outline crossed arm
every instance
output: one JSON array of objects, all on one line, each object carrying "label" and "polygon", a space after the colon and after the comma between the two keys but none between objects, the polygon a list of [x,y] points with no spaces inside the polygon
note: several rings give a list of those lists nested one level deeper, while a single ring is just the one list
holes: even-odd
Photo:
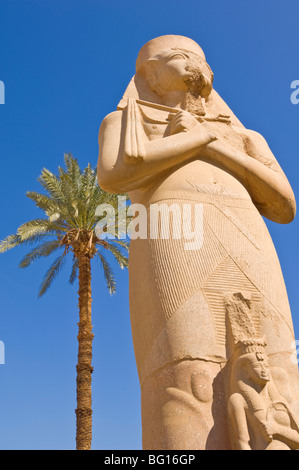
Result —
[{"label": "crossed arm", "polygon": [[288,181],[263,137],[259,133],[244,130],[247,152],[241,152],[216,137],[211,127],[206,127],[204,123],[192,122],[188,116],[182,112],[175,116],[172,123],[172,135],[144,143],[144,155],[142,159],[135,159],[130,164],[130,156],[125,155],[123,115],[122,111],[117,111],[107,116],[102,123],[99,135],[99,147],[98,180],[102,188],[110,192],[126,192],[142,187],[153,175],[157,175],[183,162],[187,162],[200,157],[201,153],[213,163],[214,161],[239,179],[248,191],[261,214],[273,221],[281,223],[288,223],[293,220],[296,210],[296,205],[293,192]]},{"label": "crossed arm", "polygon": [[219,163],[241,181],[250,194],[253,201],[261,214],[274,222],[283,223],[289,223],[294,219],[296,211],[296,204],[294,195],[291,187],[285,175],[263,137],[259,134],[253,131],[244,131],[244,136],[246,140],[247,153],[236,150],[232,147],[221,141],[215,141],[207,146],[207,154],[211,160]]},{"label": "crossed arm", "polygon": [[184,161],[188,161],[197,156],[201,147],[216,139],[203,127],[199,133],[199,129],[194,128],[187,132],[171,135],[162,139],[158,139],[144,142],[144,155],[142,159],[132,158],[125,154],[124,137],[124,126],[122,126],[122,112],[118,111],[107,116],[104,120],[101,126],[99,136],[99,146],[98,179],[102,188],[110,192],[124,192],[131,191],[143,186],[144,182],[150,178]]}]

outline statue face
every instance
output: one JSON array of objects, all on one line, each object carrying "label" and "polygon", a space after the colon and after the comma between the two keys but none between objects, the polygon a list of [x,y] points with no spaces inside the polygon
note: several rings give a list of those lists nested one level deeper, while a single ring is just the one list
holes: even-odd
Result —
[{"label": "statue face", "polygon": [[184,53],[178,50],[172,50],[172,51],[157,58],[150,61],[150,67],[148,70],[147,76],[149,83],[152,87],[157,89],[158,94],[162,95],[167,92],[176,90],[187,91],[186,81],[190,74],[187,69],[188,67],[188,56]]},{"label": "statue face", "polygon": [[[191,89],[197,91],[198,95],[208,82],[212,83],[213,75],[208,66],[201,58],[194,53],[177,49],[170,49],[158,54],[148,61],[146,68],[146,77],[149,84],[152,89],[162,96],[168,92],[175,91],[179,91],[186,92]],[[207,78],[205,75],[211,75]],[[204,73],[206,78],[203,79]]]},{"label": "statue face", "polygon": [[190,57],[186,54],[177,50],[169,54],[163,59],[161,61],[161,70],[162,72],[161,77],[163,77],[165,83],[167,80],[169,88],[174,89],[187,89],[186,81],[191,76],[190,67]]},{"label": "statue face", "polygon": [[257,353],[255,354],[250,354],[251,357],[247,359],[249,359],[248,366],[248,370],[250,377],[253,381],[261,383],[265,383],[269,381],[270,379],[270,370],[267,356],[264,354]]}]

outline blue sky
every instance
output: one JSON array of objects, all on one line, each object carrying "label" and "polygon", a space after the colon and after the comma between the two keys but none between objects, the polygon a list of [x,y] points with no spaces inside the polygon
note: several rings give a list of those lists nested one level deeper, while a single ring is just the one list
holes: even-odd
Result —
[{"label": "blue sky", "polygon": [[[252,0],[248,2],[216,0],[209,2],[198,0],[145,0],[141,1],[123,0],[0,0],[0,79],[5,84],[6,104],[0,106],[0,146],[1,164],[0,181],[1,239],[14,232],[21,223],[41,215],[32,202],[24,196],[27,190],[40,190],[36,180],[44,166],[54,171],[62,164],[64,152],[72,152],[83,168],[89,163],[96,166],[98,149],[97,136],[100,124],[105,115],[114,110],[134,72],[135,60],[140,47],[151,38],[166,34],[179,34],[191,37],[201,45],[215,74],[214,86],[231,107],[245,126],[263,134],[292,184],[295,194],[299,195],[299,142],[298,138],[299,106],[291,103],[291,82],[299,79],[298,56],[299,39],[298,34],[299,5],[297,0]],[[0,365],[0,449],[73,449],[75,445],[75,387],[77,352],[77,289],[68,285],[69,265],[43,299],[37,300],[38,287],[50,261],[42,261],[26,270],[18,269],[18,263],[27,250],[18,249],[0,256],[0,290],[1,294],[0,339],[5,343],[6,365]],[[93,449],[141,449],[141,424],[139,386],[130,331],[127,273],[117,270],[118,292],[112,298],[106,290],[100,266],[95,260],[93,272],[93,305],[94,343],[93,406],[94,412]],[[299,340],[298,238],[299,228],[298,216],[292,224],[282,226],[266,221],[279,256],[288,291],[296,335]]]}]

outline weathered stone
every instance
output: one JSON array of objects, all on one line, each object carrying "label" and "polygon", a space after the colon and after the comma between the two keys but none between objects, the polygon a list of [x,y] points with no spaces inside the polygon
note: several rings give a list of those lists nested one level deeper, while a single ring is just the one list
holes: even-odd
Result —
[{"label": "weathered stone", "polygon": [[[142,396],[143,449],[299,449],[298,417],[299,399],[298,367],[292,361],[294,335],[291,314],[281,269],[272,241],[261,215],[281,224],[292,222],[295,214],[295,199],[288,181],[263,136],[245,128],[213,88],[213,74],[200,47],[191,39],[179,36],[163,36],[150,41],[141,50],[137,58],[136,71],[116,111],[108,115],[102,123],[99,135],[98,181],[102,188],[111,192],[128,192],[132,203],[145,205],[149,219],[153,205],[163,208],[159,236],[153,239],[147,226],[148,237],[132,240],[130,250],[130,307],[133,338]],[[178,231],[191,219],[200,205],[201,210],[201,235],[193,246],[187,245],[186,229],[179,238]],[[167,217],[170,235],[165,237],[165,218],[172,208],[172,217]],[[188,205],[190,217],[184,217],[184,211]],[[193,220],[189,230],[198,227]]]}]

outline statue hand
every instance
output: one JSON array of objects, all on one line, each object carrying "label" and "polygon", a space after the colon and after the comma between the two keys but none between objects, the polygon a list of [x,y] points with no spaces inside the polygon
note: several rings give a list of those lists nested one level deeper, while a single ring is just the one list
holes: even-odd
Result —
[{"label": "statue hand", "polygon": [[262,427],[263,432],[265,439],[269,442],[271,442],[273,439],[274,434],[276,434],[276,430],[277,431],[275,423],[272,422],[274,421],[261,421],[260,423]]},{"label": "statue hand", "polygon": [[173,135],[181,132],[185,132],[189,131],[196,126],[200,126],[200,124],[195,117],[190,114],[189,112],[183,110],[181,111],[180,111],[176,114],[171,114],[169,115],[170,125],[170,131],[171,135]]}]

